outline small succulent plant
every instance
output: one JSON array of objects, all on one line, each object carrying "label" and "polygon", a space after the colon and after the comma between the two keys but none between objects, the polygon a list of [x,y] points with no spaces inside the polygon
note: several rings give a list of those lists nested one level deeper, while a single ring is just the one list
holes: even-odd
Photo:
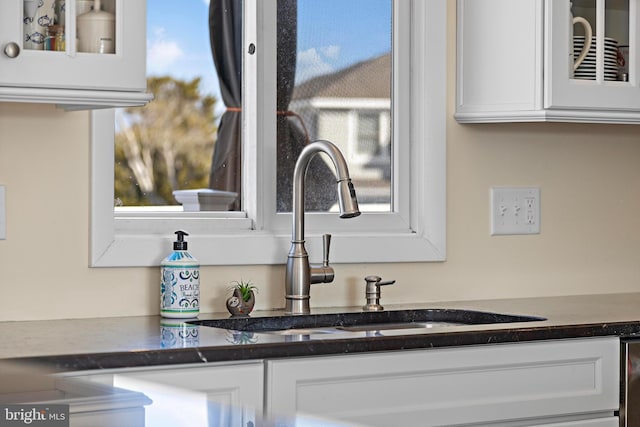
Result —
[{"label": "small succulent plant", "polygon": [[245,282],[241,280],[239,281],[232,282],[235,283],[232,287],[232,289],[237,289],[241,293],[242,299],[246,302],[250,301],[252,291],[257,291],[257,287],[250,281]]}]

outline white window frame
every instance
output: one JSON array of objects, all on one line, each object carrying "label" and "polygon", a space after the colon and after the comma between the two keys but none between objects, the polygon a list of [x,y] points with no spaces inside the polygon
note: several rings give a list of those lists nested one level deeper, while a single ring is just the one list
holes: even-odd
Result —
[{"label": "white window frame", "polygon": [[[255,54],[245,56],[245,70],[258,70],[256,81],[245,81],[243,89],[244,105],[243,212],[196,212],[192,213],[114,212],[114,110],[96,110],[91,113],[91,224],[90,266],[99,267],[157,266],[170,249],[174,231],[181,229],[189,232],[190,249],[203,265],[285,264],[291,240],[291,213],[275,214],[275,154],[276,129],[275,122],[275,25],[261,24],[275,19],[274,0],[245,0],[245,19],[258,24],[245,26],[245,45],[252,41],[258,48]],[[447,0],[395,0],[394,16],[407,20],[394,27],[394,56],[410,58],[410,62],[394,61],[394,94],[410,101],[394,104],[394,170],[398,175],[393,184],[393,210],[388,213],[366,213],[355,219],[343,220],[333,213],[306,213],[307,248],[314,263],[322,259],[321,233],[332,233],[331,262],[340,263],[444,261],[446,252],[446,11]]]}]

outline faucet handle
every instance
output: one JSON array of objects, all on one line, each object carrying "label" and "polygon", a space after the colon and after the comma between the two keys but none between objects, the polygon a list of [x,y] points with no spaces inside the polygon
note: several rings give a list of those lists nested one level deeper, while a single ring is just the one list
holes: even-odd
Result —
[{"label": "faucet handle", "polygon": [[330,248],[331,238],[331,234],[324,234],[323,237],[323,266],[328,268],[329,264],[329,258]]},{"label": "faucet handle", "polygon": [[390,281],[381,282],[382,278],[378,276],[366,276],[364,280],[367,282],[367,286],[369,287],[370,285],[377,286],[391,285],[395,283],[395,280],[388,280]]},{"label": "faucet handle", "polygon": [[323,234],[323,262],[322,266],[310,266],[310,284],[325,283],[331,283],[334,279],[335,272],[333,268],[329,264],[329,255],[331,236],[330,234]]}]

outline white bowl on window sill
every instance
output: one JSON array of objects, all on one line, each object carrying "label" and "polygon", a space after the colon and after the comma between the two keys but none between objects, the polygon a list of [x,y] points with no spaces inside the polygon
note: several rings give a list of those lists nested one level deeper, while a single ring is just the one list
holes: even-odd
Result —
[{"label": "white bowl on window sill", "polygon": [[183,210],[186,212],[209,211],[228,211],[231,205],[237,199],[237,193],[225,191],[209,189],[193,189],[189,190],[177,190],[172,192],[176,200],[183,205]]}]

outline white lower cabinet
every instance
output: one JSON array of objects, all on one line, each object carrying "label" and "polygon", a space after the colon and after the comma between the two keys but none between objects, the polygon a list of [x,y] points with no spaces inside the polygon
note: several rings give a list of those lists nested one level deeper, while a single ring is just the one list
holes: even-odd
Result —
[{"label": "white lower cabinet", "polygon": [[594,338],[402,351],[379,353],[271,360],[266,362],[266,417],[278,417],[309,415],[361,425],[374,426],[413,425],[428,426],[471,425],[571,427],[575,426],[614,427],[618,422],[614,412],[618,409],[619,377],[619,341],[616,337]]},{"label": "white lower cabinet", "polygon": [[618,427],[618,418],[615,413],[619,407],[619,339],[615,337],[591,338],[395,351],[221,363],[198,364],[76,372],[69,375],[91,381],[143,393],[154,402],[145,408],[146,426],[283,426],[306,425],[412,426],[581,427]]},{"label": "white lower cabinet", "polygon": [[[619,427],[619,422],[618,417],[604,417],[606,418],[590,419],[586,419],[575,421],[555,423],[536,424],[532,427]],[[501,426],[510,424],[500,424]]]},{"label": "white lower cabinet", "polygon": [[146,407],[146,426],[244,426],[255,425],[262,415],[263,399],[263,361],[254,361],[245,363],[218,363],[212,364],[167,366],[152,368],[132,368],[85,372],[72,374],[87,380],[143,393],[154,402]]}]

